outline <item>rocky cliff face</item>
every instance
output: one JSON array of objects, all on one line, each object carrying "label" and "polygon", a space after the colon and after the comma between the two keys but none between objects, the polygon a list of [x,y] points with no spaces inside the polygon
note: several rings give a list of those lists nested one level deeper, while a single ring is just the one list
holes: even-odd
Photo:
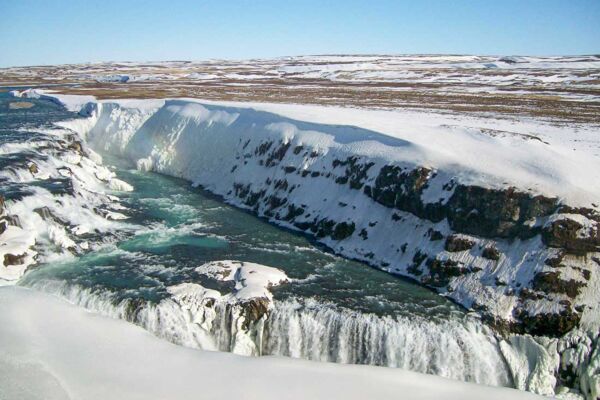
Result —
[{"label": "rocky cliff face", "polygon": [[[368,159],[353,156],[340,160],[334,157],[328,170],[315,171],[307,167],[317,150],[287,143],[264,142],[257,145],[253,153],[253,161],[267,169],[277,169],[278,180],[268,179],[257,184],[237,182],[228,194],[258,214],[291,225],[324,241],[338,251],[357,244],[368,243],[370,233],[383,230],[393,232],[399,224],[409,226],[429,240],[409,248],[410,240],[393,234],[388,237],[398,252],[396,259],[379,258],[371,251],[361,253],[357,248],[352,255],[373,265],[409,276],[480,312],[504,332],[530,333],[547,336],[560,336],[577,326],[586,307],[593,307],[580,294],[597,276],[599,243],[600,214],[591,209],[577,209],[562,205],[558,199],[527,193],[514,188],[494,189],[448,181],[443,186],[443,196],[439,201],[427,203],[423,199],[423,193],[437,176],[437,171],[421,167],[411,169],[396,165],[384,165],[377,167]],[[300,186],[337,186],[354,204],[337,201],[342,218],[334,218],[302,202],[302,196],[293,194],[307,191]],[[468,303],[454,292],[465,279],[472,283],[476,280],[512,306],[509,314],[497,315],[491,307],[490,298],[473,296]],[[357,204],[368,204],[368,198],[386,208],[389,218],[369,221]],[[535,258],[535,264],[507,265],[514,256],[512,252],[516,244],[523,249],[521,255]],[[537,305],[552,303],[552,312],[536,312]],[[504,278],[505,268],[514,268],[509,279]],[[397,259],[409,259],[398,264]],[[324,198],[324,202],[337,200]]]}]

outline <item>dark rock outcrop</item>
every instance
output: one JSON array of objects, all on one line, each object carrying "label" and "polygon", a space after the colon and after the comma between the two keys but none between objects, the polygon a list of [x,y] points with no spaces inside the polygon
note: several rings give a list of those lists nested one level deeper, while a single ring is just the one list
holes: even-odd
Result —
[{"label": "dark rock outcrop", "polygon": [[472,248],[475,242],[467,238],[456,235],[451,235],[447,237],[444,247],[446,251],[451,252],[459,252],[469,250]]},{"label": "dark rock outcrop", "polygon": [[600,251],[600,223],[593,221],[592,227],[586,230],[581,223],[570,218],[567,217],[558,219],[545,226],[542,232],[542,239],[548,246],[561,248],[571,253],[580,254],[590,252]]},{"label": "dark rock outcrop", "polygon": [[16,265],[20,265],[24,263],[24,260],[26,256],[26,254],[16,255],[10,254],[6,254],[5,253],[3,262],[4,266]]},{"label": "dark rock outcrop", "polygon": [[451,228],[458,232],[491,238],[505,238],[518,237],[524,239],[532,237],[538,233],[538,229],[525,223],[535,218],[550,215],[557,209],[559,199],[542,196],[532,196],[528,193],[520,192],[513,188],[503,190],[497,189],[490,189],[477,186],[471,186],[457,185],[454,193],[447,203],[447,215]]},{"label": "dark rock outcrop", "polygon": [[269,299],[262,297],[256,297],[243,302],[239,303],[239,307],[241,307],[242,311],[242,315],[244,319],[242,326],[244,330],[248,331],[252,325],[260,320],[268,314],[269,308]]},{"label": "dark rock outcrop", "polygon": [[32,162],[31,161],[28,165],[28,169],[33,176],[39,172],[39,169],[36,163]]},{"label": "dark rock outcrop", "polygon": [[515,316],[519,322],[511,324],[510,331],[516,333],[526,333],[537,336],[560,337],[577,327],[581,316],[569,307],[558,313],[544,313],[531,315],[523,309],[519,309],[515,310]]},{"label": "dark rock outcrop", "polygon": [[422,193],[428,184],[428,180],[435,174],[431,169],[420,167],[413,169],[405,169],[399,166],[390,165],[382,167],[372,186],[366,184],[363,190],[365,194],[377,202],[387,207],[392,208],[411,213],[419,217],[427,219],[433,222],[438,222],[444,219],[446,215],[444,206],[439,203],[424,203],[421,198]]},{"label": "dark rock outcrop", "polygon": [[332,234],[331,235],[332,239],[337,240],[342,240],[352,235],[355,229],[355,224],[353,223],[342,222],[337,224],[336,224]]},{"label": "dark rock outcrop", "polygon": [[527,223],[533,219],[553,214],[559,207],[558,199],[521,192],[514,188],[502,189],[493,189],[470,185],[455,184],[446,186],[447,190],[454,190],[447,202],[426,203],[421,199],[422,194],[436,174],[433,170],[422,167],[408,169],[398,166],[389,165],[382,167],[372,186],[364,185],[364,193],[386,207],[398,209],[433,222],[439,222],[447,217],[450,227],[456,232],[475,235],[488,238],[506,238],[517,237],[525,239],[532,237],[539,233],[540,229]]},{"label": "dark rock outcrop", "polygon": [[500,257],[500,253],[497,248],[493,247],[494,246],[490,246],[483,249],[482,253],[482,257],[486,258],[487,259],[497,261]]},{"label": "dark rock outcrop", "polygon": [[429,274],[420,279],[422,283],[436,287],[442,287],[447,285],[452,277],[456,277],[472,271],[470,271],[467,267],[452,260],[446,260],[432,259],[428,259],[426,264],[429,270]]},{"label": "dark rock outcrop", "polygon": [[581,287],[585,286],[585,284],[572,279],[568,280],[564,280],[560,278],[560,272],[540,272],[535,275],[532,282],[532,289],[547,293],[557,293],[564,294],[571,298],[575,298],[579,294]]}]

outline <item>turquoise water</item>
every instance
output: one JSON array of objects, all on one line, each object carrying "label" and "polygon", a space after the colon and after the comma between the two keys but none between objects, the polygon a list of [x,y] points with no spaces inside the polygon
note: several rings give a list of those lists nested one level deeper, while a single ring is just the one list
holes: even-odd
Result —
[{"label": "turquoise water", "polygon": [[[431,318],[445,318],[450,314],[459,315],[463,312],[449,301],[417,285],[355,262],[332,255],[302,235],[275,227],[260,219],[226,204],[200,189],[194,188],[184,181],[148,172],[137,171],[125,162],[104,154],[105,164],[112,165],[119,178],[136,187],[133,192],[119,194],[127,210],[129,230],[116,233],[117,239],[77,258],[37,267],[23,279],[22,284],[31,284],[44,279],[60,280],[98,291],[109,291],[118,298],[138,297],[145,300],[158,301],[166,296],[166,287],[183,282],[198,281],[210,286],[214,284],[195,272],[195,268],[206,262],[227,259],[255,262],[283,269],[295,282],[275,289],[275,299],[309,297],[358,311],[394,316],[419,314]],[[16,100],[0,92],[0,143],[19,143],[42,136],[37,129],[50,127],[53,122],[76,117],[49,100],[24,99],[35,104],[33,108],[12,110],[7,105]],[[24,195],[30,185],[41,185],[59,194],[68,188],[68,180],[51,180],[17,184],[7,181],[0,186],[0,193],[9,199]],[[28,160],[25,151],[18,155],[0,156],[0,163],[5,167]]]},{"label": "turquoise water", "polygon": [[215,284],[196,272],[195,268],[207,262],[228,259],[254,262],[282,269],[293,279],[293,283],[274,289],[275,298],[309,297],[363,312],[371,312],[381,315],[422,315],[431,318],[446,318],[450,313],[461,314],[460,309],[447,300],[419,286],[364,265],[335,256],[315,245],[306,237],[275,227],[260,219],[226,204],[184,181],[151,173],[128,169],[125,163],[105,156],[107,162],[116,166],[118,177],[135,186],[135,191],[119,195],[129,209],[123,212],[130,217],[127,222],[138,227],[123,239],[68,262],[48,265],[31,272],[23,282],[29,284],[42,279],[59,279],[97,290],[110,290],[120,298],[132,296],[157,301],[167,296],[166,287],[183,282],[200,282],[208,287]]}]

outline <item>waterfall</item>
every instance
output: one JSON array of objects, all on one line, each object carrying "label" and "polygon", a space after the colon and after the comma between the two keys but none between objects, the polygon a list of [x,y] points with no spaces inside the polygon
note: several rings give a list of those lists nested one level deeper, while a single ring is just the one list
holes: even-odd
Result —
[{"label": "waterfall", "polygon": [[309,299],[301,303],[296,300],[277,302],[266,324],[266,338],[263,353],[289,356],[314,360],[356,364],[366,364],[401,368],[418,372],[433,374],[449,378],[498,386],[509,386],[511,380],[503,359],[499,352],[497,340],[485,326],[475,320],[433,322],[420,317],[383,317],[343,309]]},{"label": "waterfall", "polygon": [[344,309],[312,299],[291,299],[274,301],[268,316],[245,326],[243,313],[236,306],[203,299],[192,306],[184,306],[168,297],[156,304],[128,299],[118,301],[111,292],[93,290],[57,281],[37,281],[28,284],[34,288],[59,295],[74,303],[106,316],[122,319],[135,323],[157,336],[177,344],[198,349],[226,351],[247,355],[274,355],[341,363],[364,364],[394,367],[471,382],[496,386],[512,386],[512,380],[494,335],[477,320],[466,318],[462,320],[451,319],[435,322],[419,317],[384,317]]}]

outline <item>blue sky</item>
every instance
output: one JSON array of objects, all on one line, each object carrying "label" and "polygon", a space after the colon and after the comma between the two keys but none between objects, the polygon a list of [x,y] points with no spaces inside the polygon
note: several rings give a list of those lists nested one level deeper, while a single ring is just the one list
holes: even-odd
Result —
[{"label": "blue sky", "polygon": [[119,60],[155,60],[265,57],[306,54],[359,53],[400,53],[521,54],[545,55],[552,54],[600,54],[600,0],[445,0],[381,0],[359,1],[351,0],[263,1],[223,0],[219,1],[165,0],[126,1],[0,0],[0,66],[53,64],[77,62]]}]

